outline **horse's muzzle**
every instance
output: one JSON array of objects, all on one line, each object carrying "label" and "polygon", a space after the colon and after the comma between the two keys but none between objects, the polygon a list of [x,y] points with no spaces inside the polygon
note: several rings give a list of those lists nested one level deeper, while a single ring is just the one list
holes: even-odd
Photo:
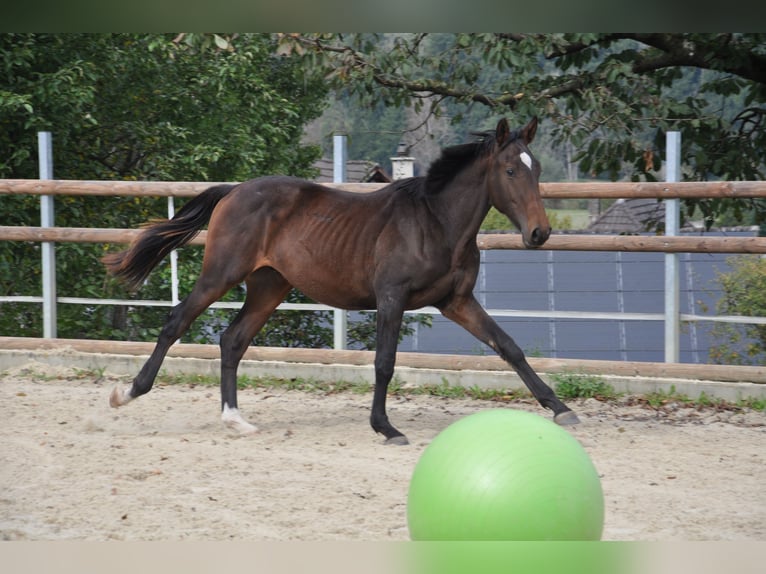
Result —
[{"label": "horse's muzzle", "polygon": [[529,238],[524,237],[524,243],[527,248],[536,248],[542,246],[546,242],[550,235],[551,231],[550,227],[543,228],[539,227],[535,227],[529,235]]}]

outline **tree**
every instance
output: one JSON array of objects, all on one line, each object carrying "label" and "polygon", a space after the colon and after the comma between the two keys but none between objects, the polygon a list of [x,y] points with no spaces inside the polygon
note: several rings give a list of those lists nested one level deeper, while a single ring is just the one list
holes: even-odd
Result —
[{"label": "tree", "polygon": [[348,158],[354,160],[369,160],[385,166],[394,154],[402,137],[407,128],[404,116],[400,111],[380,104],[371,109],[361,108],[346,94],[338,94],[338,98],[332,98],[323,115],[309,125],[304,136],[304,141],[314,142],[322,147],[324,157],[331,157],[333,153],[333,141],[332,136],[339,133],[348,135]]},{"label": "tree", "polygon": [[[582,171],[597,177],[655,180],[658,176],[666,131],[682,131],[685,178],[690,180],[723,179],[762,179],[766,170],[763,152],[766,140],[766,34],[634,33],[590,34],[438,34],[420,33],[386,36],[387,50],[376,49],[382,36],[370,34],[282,34],[281,52],[302,55],[312,69],[323,68],[331,85],[352,92],[364,106],[380,102],[393,106],[409,106],[459,121],[464,113],[483,106],[490,114],[512,114],[523,119],[535,114],[548,120],[553,137],[577,150],[574,157]],[[689,201],[685,206],[692,214],[698,207],[709,223],[720,213],[730,209],[738,216],[750,209],[754,223],[766,222],[766,207],[762,201],[740,200]],[[687,89],[682,95],[678,91],[680,83]]]},{"label": "tree", "polygon": [[70,34],[58,35],[8,34],[0,36],[0,53],[6,74],[0,87],[0,110],[4,129],[0,146],[10,154],[1,158],[0,177],[36,177],[34,155],[36,130],[53,131],[56,145],[56,174],[62,178],[88,177],[100,179],[129,178],[164,180],[182,177],[213,181],[245,179],[259,173],[293,172],[306,175],[317,150],[296,144],[304,123],[320,114],[327,93],[321,78],[307,74],[294,59],[274,56],[275,43],[271,36],[262,34],[238,36],[236,49],[219,35],[214,48],[207,47],[210,37],[194,35],[106,34]]},{"label": "tree", "polygon": [[[231,35],[73,34],[2,34],[0,44],[0,178],[36,178],[36,131],[47,130],[53,133],[56,178],[67,179],[120,179],[237,181],[272,172],[308,176],[319,149],[299,144],[304,124],[321,114],[328,91],[322,78],[303,69],[296,58],[275,55],[276,41],[270,34]],[[59,336],[69,337],[153,339],[167,311],[147,308],[114,308],[59,305]],[[56,200],[56,224],[62,226],[136,227],[151,217],[162,217],[167,210],[164,200],[124,198],[60,198]],[[64,244],[57,247],[59,296],[128,298],[124,288],[106,277],[99,260],[108,246]],[[0,293],[19,295],[39,295],[40,281],[39,244],[1,243],[0,248]],[[2,334],[37,336],[41,335],[40,306],[35,304],[3,304],[0,327]],[[6,225],[36,225],[40,217],[37,198],[5,196],[0,201],[0,217]],[[180,253],[182,292],[187,292],[197,273],[202,251],[191,248]],[[159,269],[141,290],[142,297],[169,299],[169,268]],[[202,323],[188,337],[193,340],[210,336]]]},{"label": "tree", "polygon": [[[741,255],[728,258],[728,262],[732,268],[730,272],[718,274],[717,281],[723,293],[716,306],[718,313],[724,315],[737,315],[757,317],[766,315],[766,258],[756,255]],[[710,357],[715,363],[763,365],[766,355],[766,325],[730,323],[715,323],[712,333],[718,342],[710,348]]]}]

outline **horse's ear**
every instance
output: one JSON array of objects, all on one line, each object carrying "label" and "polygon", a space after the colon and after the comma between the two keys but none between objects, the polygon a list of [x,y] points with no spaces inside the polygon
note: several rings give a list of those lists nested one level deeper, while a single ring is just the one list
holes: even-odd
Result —
[{"label": "horse's ear", "polygon": [[510,130],[508,122],[506,118],[502,118],[498,123],[496,129],[496,141],[497,145],[501,146],[506,143],[508,139],[510,134]]},{"label": "horse's ear", "polygon": [[535,115],[526,126],[521,130],[521,134],[526,144],[530,144],[533,140],[535,136],[537,129],[538,123],[538,119]]}]

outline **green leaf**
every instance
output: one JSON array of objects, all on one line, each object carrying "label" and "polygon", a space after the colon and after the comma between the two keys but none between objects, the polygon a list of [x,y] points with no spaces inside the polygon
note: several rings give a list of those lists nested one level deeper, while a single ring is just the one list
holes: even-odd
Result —
[{"label": "green leaf", "polygon": [[230,48],[229,42],[218,34],[214,34],[214,40],[217,47],[222,50],[226,50]]}]

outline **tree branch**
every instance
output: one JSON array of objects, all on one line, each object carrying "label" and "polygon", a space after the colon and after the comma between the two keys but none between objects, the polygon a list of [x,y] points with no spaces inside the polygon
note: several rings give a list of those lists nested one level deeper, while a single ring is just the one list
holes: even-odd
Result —
[{"label": "tree branch", "polygon": [[[703,41],[688,34],[652,33],[614,33],[600,35],[591,42],[572,42],[546,54],[546,59],[552,60],[577,53],[594,46],[605,47],[619,40],[630,39],[655,49],[660,52],[637,52],[637,58],[632,69],[634,73],[641,74],[671,67],[694,67],[719,71],[731,74],[766,85],[766,56],[756,53],[751,46],[740,42],[732,33],[723,33],[710,36]],[[498,37],[519,42],[525,36],[509,34],[498,34]],[[738,58],[730,57],[733,51]]]},{"label": "tree branch", "polygon": [[[693,39],[686,39],[683,34],[636,33],[623,35],[659,50],[661,54],[648,54],[637,61],[632,68],[634,72],[640,74],[669,67],[682,66],[694,67],[719,71],[732,74],[751,81],[766,84],[766,56],[755,53],[749,45],[744,45],[729,33],[717,34],[704,43]],[[736,54],[736,58],[731,57],[732,52]]]},{"label": "tree branch", "polygon": [[[439,81],[423,79],[409,79],[388,74],[367,59],[365,55],[346,45],[339,46],[322,43],[320,39],[307,38],[303,36],[297,36],[292,39],[299,41],[303,45],[321,52],[345,55],[353,61],[353,67],[360,69],[366,68],[370,70],[372,79],[379,85],[387,88],[403,90],[413,93],[423,93],[429,96],[436,96],[449,97],[476,102],[492,107],[507,106],[512,109],[524,95],[505,93],[497,97],[492,96],[473,90],[453,86]],[[421,36],[418,41],[422,41]]]},{"label": "tree branch", "polygon": [[[766,84],[766,56],[755,52],[750,44],[729,33],[713,35],[701,35],[674,33],[613,33],[596,35],[592,40],[565,44],[550,51],[545,57],[550,60],[569,56],[593,47],[605,48],[620,40],[633,40],[653,49],[635,50],[632,72],[640,75],[671,67],[693,67],[729,73],[751,81]],[[367,70],[370,80],[383,87],[408,92],[415,97],[441,96],[479,103],[492,107],[509,106],[512,110],[524,94],[505,93],[497,97],[471,87],[453,85],[437,80],[408,78],[390,73],[376,65],[373,59],[347,45],[328,44],[319,37],[308,37],[296,34],[292,37],[304,46],[322,53],[335,54],[344,60],[340,66],[348,69]],[[564,79],[560,84],[550,86],[537,94],[543,98],[556,98],[578,92],[591,82],[587,72],[581,71],[579,75]],[[495,38],[511,45],[530,38],[529,34],[496,33]],[[415,44],[409,50],[412,57],[426,34],[416,36]]]}]

